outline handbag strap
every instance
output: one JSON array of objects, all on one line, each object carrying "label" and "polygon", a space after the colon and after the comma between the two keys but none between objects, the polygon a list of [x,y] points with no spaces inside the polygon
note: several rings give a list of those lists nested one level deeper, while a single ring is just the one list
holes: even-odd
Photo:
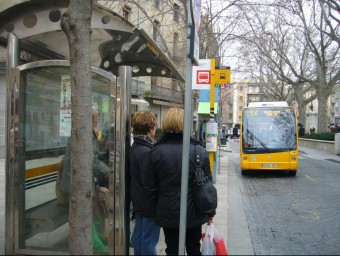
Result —
[{"label": "handbag strap", "polygon": [[197,154],[197,146],[199,145],[194,145],[195,147],[196,162],[196,167],[201,167],[200,156],[201,155]]}]

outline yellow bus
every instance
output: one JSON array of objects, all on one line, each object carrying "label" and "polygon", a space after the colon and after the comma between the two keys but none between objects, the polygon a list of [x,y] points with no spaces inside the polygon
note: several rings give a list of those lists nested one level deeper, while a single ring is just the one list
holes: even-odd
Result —
[{"label": "yellow bus", "polygon": [[294,108],[289,106],[286,102],[251,102],[247,107],[243,108],[241,117],[240,148],[240,164],[242,176],[250,171],[262,170],[266,171],[285,170],[292,176],[296,175],[298,167],[298,143],[297,116]]}]

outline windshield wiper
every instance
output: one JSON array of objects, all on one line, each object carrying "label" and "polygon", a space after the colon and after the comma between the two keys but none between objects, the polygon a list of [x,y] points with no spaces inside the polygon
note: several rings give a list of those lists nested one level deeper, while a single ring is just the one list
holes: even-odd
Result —
[{"label": "windshield wiper", "polygon": [[268,152],[269,152],[273,151],[271,149],[267,147],[268,146],[257,137],[247,128],[246,130],[247,132],[248,133],[253,136],[253,138],[259,142]]}]

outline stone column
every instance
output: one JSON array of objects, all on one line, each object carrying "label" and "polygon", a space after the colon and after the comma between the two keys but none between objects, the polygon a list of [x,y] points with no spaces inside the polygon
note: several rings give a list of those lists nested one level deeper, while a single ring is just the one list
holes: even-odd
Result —
[{"label": "stone column", "polygon": [[335,136],[335,145],[334,143],[335,149],[335,154],[339,156],[340,156],[340,133],[336,133]]}]

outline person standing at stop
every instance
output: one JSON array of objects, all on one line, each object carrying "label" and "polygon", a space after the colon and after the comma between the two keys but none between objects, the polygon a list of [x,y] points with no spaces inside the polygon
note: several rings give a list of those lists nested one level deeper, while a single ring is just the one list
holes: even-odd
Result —
[{"label": "person standing at stop", "polygon": [[132,237],[134,251],[135,255],[157,255],[156,246],[159,240],[160,231],[160,227],[156,225],[154,217],[155,213],[155,206],[151,200],[150,193],[145,187],[145,181],[147,178],[147,157],[155,141],[156,125],[156,117],[154,113],[149,111],[138,111],[132,116],[133,139],[133,143],[130,149],[129,155],[130,171],[130,194],[134,212],[135,212],[135,225]]}]

